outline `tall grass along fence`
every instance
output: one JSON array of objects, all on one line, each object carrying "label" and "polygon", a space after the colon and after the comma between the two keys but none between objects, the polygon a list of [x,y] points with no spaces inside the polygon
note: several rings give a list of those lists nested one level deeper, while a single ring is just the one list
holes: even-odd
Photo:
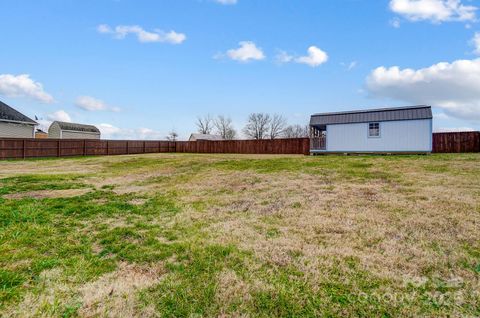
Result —
[{"label": "tall grass along fence", "polygon": [[435,153],[459,153],[476,152],[480,152],[480,132],[477,131],[473,132],[459,132],[437,133],[433,133],[432,151]]},{"label": "tall grass along fence", "polygon": [[156,153],[233,153],[256,154],[309,154],[309,138],[288,139],[260,140],[205,141],[179,141],[175,142],[167,141],[110,140],[58,139],[44,139],[0,138],[0,159],[19,158],[56,157],[82,156],[99,155],[114,155]]}]

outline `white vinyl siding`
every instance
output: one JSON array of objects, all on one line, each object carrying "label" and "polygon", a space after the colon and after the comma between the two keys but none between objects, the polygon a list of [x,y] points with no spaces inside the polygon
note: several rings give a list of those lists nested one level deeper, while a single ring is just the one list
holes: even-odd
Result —
[{"label": "white vinyl siding", "polygon": [[34,138],[34,125],[23,124],[21,123],[6,122],[0,121],[0,138]]},{"label": "white vinyl siding", "polygon": [[368,123],[360,123],[327,125],[327,151],[334,152],[431,152],[432,140],[431,119],[423,119],[421,120],[413,120],[391,121],[379,122],[379,137],[369,138],[370,127]]},{"label": "white vinyl siding", "polygon": [[100,139],[100,133],[89,132],[79,131],[66,130],[62,130],[60,126],[57,122],[55,122],[50,125],[48,132],[49,138],[64,139]]},{"label": "white vinyl siding", "polygon": [[73,131],[67,131],[63,130],[62,132],[61,130],[61,138],[64,139],[100,139],[100,134],[96,133],[87,132],[77,131],[79,132]]},{"label": "white vinyl siding", "polygon": [[60,131],[61,133],[60,126],[57,124],[59,123],[52,123],[49,128],[48,131],[48,138],[52,138],[57,139],[61,138],[60,135]]}]

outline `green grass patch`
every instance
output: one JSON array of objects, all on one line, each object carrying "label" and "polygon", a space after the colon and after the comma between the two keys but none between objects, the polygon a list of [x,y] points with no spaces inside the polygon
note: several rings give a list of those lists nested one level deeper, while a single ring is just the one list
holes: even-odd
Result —
[{"label": "green grass patch", "polygon": [[83,188],[88,187],[87,185],[81,182],[82,176],[78,175],[25,175],[23,176],[19,176],[0,179],[0,195],[22,192],[44,190],[59,190]]}]

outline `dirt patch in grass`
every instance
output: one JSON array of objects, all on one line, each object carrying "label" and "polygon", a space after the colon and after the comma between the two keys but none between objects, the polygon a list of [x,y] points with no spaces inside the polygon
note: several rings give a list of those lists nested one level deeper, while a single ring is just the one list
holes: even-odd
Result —
[{"label": "dirt patch in grass", "polygon": [[[40,284],[38,285],[42,286],[43,292],[40,292],[34,289],[25,295],[22,302],[17,307],[11,307],[9,311],[5,312],[7,317],[37,317],[41,316],[46,317],[55,315],[59,316],[64,306],[72,300],[72,295],[75,289],[66,281],[65,281],[60,268],[54,268],[56,269],[46,270],[41,273],[38,279]],[[62,306],[55,307],[55,303],[57,303],[61,302]]]},{"label": "dirt patch in grass", "polygon": [[23,192],[8,194],[2,196],[7,199],[17,199],[30,198],[34,199],[53,198],[66,198],[80,196],[85,194],[91,191],[91,189],[80,188],[82,189],[76,189],[54,190],[43,190],[35,191]]},{"label": "dirt patch in grass", "polygon": [[251,302],[250,285],[244,282],[234,271],[230,270],[224,270],[219,274],[218,279],[218,284],[215,297],[217,302],[220,306],[222,314],[221,312],[220,316],[227,311],[230,306],[235,306],[237,310],[241,307],[245,308],[247,303]]},{"label": "dirt patch in grass", "polygon": [[129,201],[129,203],[133,205],[142,205],[146,203],[147,201],[146,199],[142,198],[136,198]]},{"label": "dirt patch in grass", "polygon": [[60,159],[26,160],[5,161],[0,163],[0,177],[7,177],[13,175],[40,174],[48,175],[51,174],[85,174],[97,172],[101,169],[102,165],[101,163],[102,159],[100,158]]},{"label": "dirt patch in grass", "polygon": [[93,282],[87,284],[80,288],[82,304],[79,310],[79,314],[84,317],[146,317],[151,316],[154,312],[153,308],[138,308],[139,304],[137,298],[137,293],[141,290],[153,286],[159,282],[164,271],[163,266],[159,265],[149,266],[145,265],[143,266],[133,264],[121,263],[116,271],[105,275]]}]

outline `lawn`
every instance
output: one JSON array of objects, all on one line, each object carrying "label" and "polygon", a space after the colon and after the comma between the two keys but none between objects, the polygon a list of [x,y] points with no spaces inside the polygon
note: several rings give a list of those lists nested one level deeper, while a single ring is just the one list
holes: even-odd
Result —
[{"label": "lawn", "polygon": [[290,156],[153,154],[146,155],[52,159],[0,162],[0,316],[127,317],[307,316],[378,317],[431,316],[480,316],[480,154],[413,156]]}]

